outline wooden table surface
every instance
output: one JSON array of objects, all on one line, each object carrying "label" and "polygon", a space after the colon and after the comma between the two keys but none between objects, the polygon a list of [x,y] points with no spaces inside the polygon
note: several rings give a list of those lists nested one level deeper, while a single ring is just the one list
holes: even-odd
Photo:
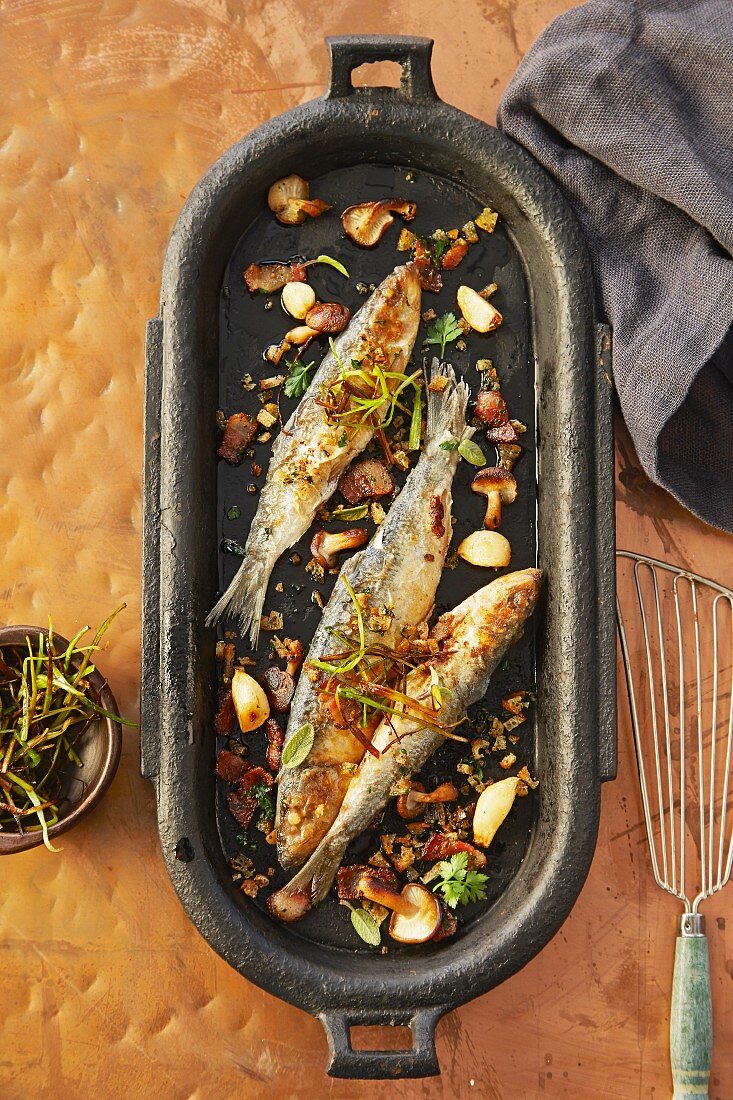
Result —
[{"label": "wooden table surface", "polygon": [[[7,0],[0,11],[0,50],[5,87],[0,108],[0,253],[2,412],[0,419],[1,554],[0,615],[4,621],[42,623],[50,610],[58,629],[69,635],[85,622],[98,623],[120,600],[128,603],[103,663],[124,711],[133,716],[138,706],[143,345],[145,319],[155,314],[163,247],[185,196],[209,164],[254,125],[320,93],[328,70],[323,35],[353,32],[422,33],[435,37],[435,82],[441,97],[491,122],[500,96],[523,52],[566,0],[397,0],[320,4],[287,0]],[[320,1023],[249,984],[214,954],[189,922],[172,892],[159,852],[152,791],[139,775],[137,738],[130,733],[112,791],[94,816],[64,839],[60,857],[40,850],[3,860],[0,893],[0,1097],[108,1098],[365,1097],[375,1086],[326,1078],[326,1046]],[[570,918],[552,943],[514,979],[442,1020],[437,1032],[442,1078],[376,1086],[386,1098],[659,1097],[668,1096],[667,1027],[677,906],[654,886],[649,873],[624,699],[620,698],[619,778],[604,788],[600,840],[588,882]],[[627,434],[619,424],[617,455],[618,544],[664,557],[733,585],[733,541],[693,519],[643,476]],[[733,890],[708,903],[717,1044],[711,1096],[733,1097],[733,930]]]}]

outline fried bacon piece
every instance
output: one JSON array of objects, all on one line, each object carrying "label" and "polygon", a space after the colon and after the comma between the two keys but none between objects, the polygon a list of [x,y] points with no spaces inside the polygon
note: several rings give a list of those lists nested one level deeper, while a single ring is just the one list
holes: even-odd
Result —
[{"label": "fried bacon piece", "polygon": [[214,720],[215,732],[220,736],[230,736],[235,732],[236,724],[236,717],[231,689],[222,698],[219,710],[216,715]]},{"label": "fried bacon piece", "polygon": [[271,718],[265,723],[265,732],[268,744],[266,756],[268,766],[275,774],[279,771],[281,763],[282,748],[284,741],[284,733],[277,721]]},{"label": "fried bacon piece", "polygon": [[468,853],[468,869],[475,869],[485,866],[487,861],[485,854],[466,841],[453,840],[439,833],[434,833],[428,840],[423,849],[421,859],[429,861],[445,860],[456,854],[463,852]]},{"label": "fried bacon piece", "polygon": [[270,786],[274,785],[274,776],[262,767],[256,766],[250,768],[243,776],[240,782],[239,791],[239,795],[245,795],[252,787],[263,784]]},{"label": "fried bacon piece", "polygon": [[353,865],[339,868],[337,875],[337,892],[340,900],[356,900],[362,896],[359,887],[359,883],[363,876],[370,876],[378,879],[392,888],[397,889],[398,881],[393,871],[388,867],[377,867],[365,865]]},{"label": "fried bacon piece", "polygon": [[495,444],[516,443],[519,437],[514,427],[511,422],[508,422],[489,427],[486,432],[486,437],[488,441]]},{"label": "fried bacon piece", "polygon": [[441,268],[449,270],[456,268],[464,258],[469,249],[469,243],[462,239],[457,239],[444,254],[441,261]]},{"label": "fried bacon piece", "polygon": [[225,749],[219,753],[215,770],[217,775],[227,783],[238,783],[246,772],[251,768],[249,761],[244,757],[231,752]]},{"label": "fried bacon piece", "polygon": [[239,464],[243,459],[245,452],[259,429],[256,421],[246,413],[235,413],[227,418],[222,439],[217,451],[218,457],[233,465]]},{"label": "fried bacon piece", "polygon": [[433,257],[419,239],[414,246],[414,261],[421,287],[424,291],[439,293],[443,285],[441,272]]},{"label": "fried bacon piece", "polygon": [[246,830],[249,826],[253,816],[258,807],[257,799],[253,796],[243,795],[239,791],[235,792],[229,792],[227,795],[227,801],[230,812],[240,826]]},{"label": "fried bacon piece", "polygon": [[374,500],[390,494],[394,488],[394,483],[387,469],[382,462],[376,459],[366,459],[350,466],[340,478],[337,488],[351,505],[356,505],[368,500]]},{"label": "fried bacon piece", "polygon": [[261,264],[251,263],[244,272],[244,280],[248,290],[252,294],[257,292],[269,294],[279,291],[289,282],[304,282],[306,278],[306,272],[304,266],[300,263],[289,264],[273,262]]}]

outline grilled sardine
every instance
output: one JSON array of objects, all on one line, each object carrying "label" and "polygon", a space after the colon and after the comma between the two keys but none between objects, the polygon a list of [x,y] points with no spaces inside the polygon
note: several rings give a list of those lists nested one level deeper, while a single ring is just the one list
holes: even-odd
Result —
[{"label": "grilled sardine", "polygon": [[[468,706],[484,696],[491,675],[508,648],[520,637],[526,622],[533,611],[540,591],[541,572],[528,568],[496,579],[439,619],[431,634],[440,644],[440,653],[408,674],[406,695],[432,709],[431,668],[435,669],[442,689],[442,704],[435,719],[445,725],[461,720]],[[337,819],[314,853],[288,885],[272,896],[268,904],[272,913],[287,921],[297,919],[326,896],[349,843],[366,829],[387,804],[393,785],[402,775],[418,773],[430,756],[446,740],[439,731],[420,726],[417,719],[393,715],[390,722],[382,721],[372,741],[380,756],[366,755],[355,777],[351,780]]]},{"label": "grilled sardine", "polygon": [[[244,560],[231,584],[208,616],[207,625],[213,625],[227,611],[239,616],[243,631],[249,630],[252,645],[256,644],[268,581],[277,558],[307,531],[320,505],[333,494],[339,477],[355,456],[362,452],[374,434],[375,423],[360,426],[356,417],[328,422],[323,408],[314,400],[340,379],[342,364],[349,368],[353,359],[397,373],[404,372],[416,338],[420,317],[421,290],[414,264],[399,267],[382,282],[348,326],[325,357],[302,400],[274,444],[268,472],[246,545]],[[374,419],[383,419],[387,411],[386,401]]]},{"label": "grilled sardine", "polygon": [[[371,543],[345,563],[311,645],[308,660],[323,659],[343,648],[334,635],[354,634],[355,609],[345,580],[357,598],[364,602],[363,617],[366,646],[378,643],[393,649],[404,629],[424,623],[431,611],[451,537],[451,486],[458,460],[457,450],[442,449],[440,444],[472,434],[464,422],[469,393],[466,383],[456,383],[452,368],[433,361],[432,378],[444,377],[449,381],[443,392],[428,392],[426,437],[424,451]],[[297,867],[308,857],[331,826],[340,807],[355,764],[364,756],[364,744],[344,725],[340,715],[334,713],[304,668],[291,707],[285,743],[308,721],[316,731],[313,747],[303,766],[282,770],[279,780],[277,830],[279,859],[283,867]]]}]

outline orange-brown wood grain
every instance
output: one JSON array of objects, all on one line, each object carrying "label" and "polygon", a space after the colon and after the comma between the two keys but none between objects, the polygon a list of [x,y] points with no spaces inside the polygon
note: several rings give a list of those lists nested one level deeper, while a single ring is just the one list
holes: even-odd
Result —
[{"label": "orange-brown wood grain", "polygon": [[[328,70],[323,35],[351,32],[422,33],[436,38],[434,74],[439,95],[489,122],[518,60],[545,23],[569,5],[565,0],[398,0],[315,4],[304,0],[9,0],[0,9],[0,46],[4,91],[0,107],[0,358],[2,409],[0,420],[0,616],[4,621],[42,622],[50,610],[62,633],[99,620],[121,599],[129,605],[102,663],[127,714],[137,711],[139,682],[140,489],[144,321],[155,313],[163,248],[182,201],[206,167],[240,136],[264,120],[320,93]],[[152,791],[139,775],[137,738],[127,733],[121,771],[97,813],[63,840],[63,856],[39,850],[2,861],[0,883],[0,1096],[5,1100],[36,1096],[59,1100],[236,1097],[359,1099],[378,1092],[388,1098],[657,1097],[670,1093],[666,1035],[677,908],[655,888],[648,870],[628,724],[621,697],[619,779],[604,789],[600,842],[588,883],[568,922],[546,950],[508,983],[447,1017],[437,1029],[442,1078],[423,1082],[351,1083],[325,1078],[326,1045],[320,1024],[247,983],[211,951],[189,922],[172,891],[159,855]],[[625,430],[618,438],[618,544],[664,556],[733,585],[733,540],[696,522],[642,476]],[[707,905],[715,1005],[716,1052],[711,1096],[733,1097],[733,919],[733,893],[723,893]]]}]

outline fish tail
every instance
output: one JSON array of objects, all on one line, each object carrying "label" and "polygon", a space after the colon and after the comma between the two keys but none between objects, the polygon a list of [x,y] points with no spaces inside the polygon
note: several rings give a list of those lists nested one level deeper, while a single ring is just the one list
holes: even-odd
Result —
[{"label": "fish tail", "polygon": [[434,358],[431,365],[430,374],[431,383],[440,378],[447,378],[448,384],[443,390],[434,392],[429,389],[427,393],[426,449],[435,450],[443,443],[450,441],[458,442],[474,433],[466,425],[466,415],[470,391],[464,381],[457,382],[453,367]]},{"label": "fish tail", "polygon": [[224,614],[238,615],[243,632],[249,631],[252,645],[256,646],[260,629],[260,623],[269,579],[274,563],[274,558],[247,556],[229,586],[207,617],[206,626],[215,625]]},{"label": "fish tail", "polygon": [[337,832],[324,838],[304,865],[284,888],[284,892],[291,894],[309,892],[313,904],[318,904],[326,897],[343,857],[350,838]]}]

